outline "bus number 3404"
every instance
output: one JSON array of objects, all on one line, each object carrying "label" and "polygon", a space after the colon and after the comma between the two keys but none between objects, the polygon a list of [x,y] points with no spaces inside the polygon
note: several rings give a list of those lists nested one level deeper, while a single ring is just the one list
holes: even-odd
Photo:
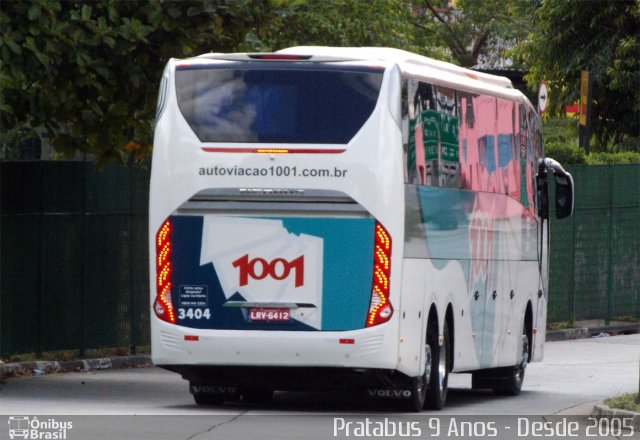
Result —
[{"label": "bus number 3404", "polygon": [[195,320],[206,319],[210,319],[211,317],[210,309],[208,308],[200,309],[202,308],[178,308],[178,319],[182,320],[187,319]]}]

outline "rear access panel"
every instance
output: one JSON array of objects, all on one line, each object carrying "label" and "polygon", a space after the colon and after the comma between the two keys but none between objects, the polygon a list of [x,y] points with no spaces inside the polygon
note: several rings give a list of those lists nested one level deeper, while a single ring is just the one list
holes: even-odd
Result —
[{"label": "rear access panel", "polygon": [[265,190],[208,190],[195,196],[171,216],[171,262],[172,300],[178,325],[194,328],[240,330],[340,331],[364,328],[371,298],[375,220],[359,205],[341,193],[298,190],[294,192],[257,192]]}]

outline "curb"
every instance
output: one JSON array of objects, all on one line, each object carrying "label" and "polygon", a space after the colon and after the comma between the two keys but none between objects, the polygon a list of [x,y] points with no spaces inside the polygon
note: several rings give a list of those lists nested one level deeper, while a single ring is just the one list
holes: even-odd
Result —
[{"label": "curb", "polygon": [[574,328],[570,329],[562,330],[547,331],[546,336],[546,341],[549,342],[561,341],[579,339],[583,339],[590,338],[590,332],[588,328]]},{"label": "curb", "polygon": [[614,336],[624,334],[631,334],[640,333],[640,323],[631,323],[627,324],[617,324],[606,326],[581,327],[562,330],[546,331],[546,341],[552,342],[597,337],[602,334],[603,336]]},{"label": "curb", "polygon": [[640,429],[640,414],[638,413],[623,410],[613,409],[603,404],[596,404],[593,409],[591,416],[596,418],[613,419],[631,419],[631,426],[625,426],[625,428],[629,428],[633,427],[633,428],[637,433]]},{"label": "curb", "polygon": [[28,375],[35,375],[70,372],[84,372],[98,370],[128,368],[139,368],[152,366],[150,355],[132,355],[130,356],[122,356],[107,358],[61,361],[40,361],[20,362],[4,364],[0,365],[0,377],[4,378],[8,377]]}]

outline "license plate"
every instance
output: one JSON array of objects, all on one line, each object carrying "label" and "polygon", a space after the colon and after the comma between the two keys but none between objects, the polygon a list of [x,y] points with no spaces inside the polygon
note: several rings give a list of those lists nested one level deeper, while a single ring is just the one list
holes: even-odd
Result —
[{"label": "license plate", "polygon": [[260,322],[289,322],[291,317],[289,309],[281,308],[249,308],[249,319],[253,322],[259,321]]}]

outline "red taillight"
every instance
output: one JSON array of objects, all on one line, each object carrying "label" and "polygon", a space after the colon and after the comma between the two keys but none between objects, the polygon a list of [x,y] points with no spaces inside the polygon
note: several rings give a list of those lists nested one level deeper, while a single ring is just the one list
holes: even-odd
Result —
[{"label": "red taillight", "polygon": [[171,223],[168,219],[161,227],[156,236],[156,278],[157,294],[154,306],[154,311],[157,317],[169,323],[176,323],[176,317],[172,302],[171,291],[172,284],[171,279]]},{"label": "red taillight", "polygon": [[391,317],[393,313],[393,309],[389,301],[390,285],[391,240],[390,236],[383,226],[376,221],[375,228],[374,250],[373,267],[373,280],[370,306],[367,318],[366,326],[369,327],[381,324],[388,321]]}]

